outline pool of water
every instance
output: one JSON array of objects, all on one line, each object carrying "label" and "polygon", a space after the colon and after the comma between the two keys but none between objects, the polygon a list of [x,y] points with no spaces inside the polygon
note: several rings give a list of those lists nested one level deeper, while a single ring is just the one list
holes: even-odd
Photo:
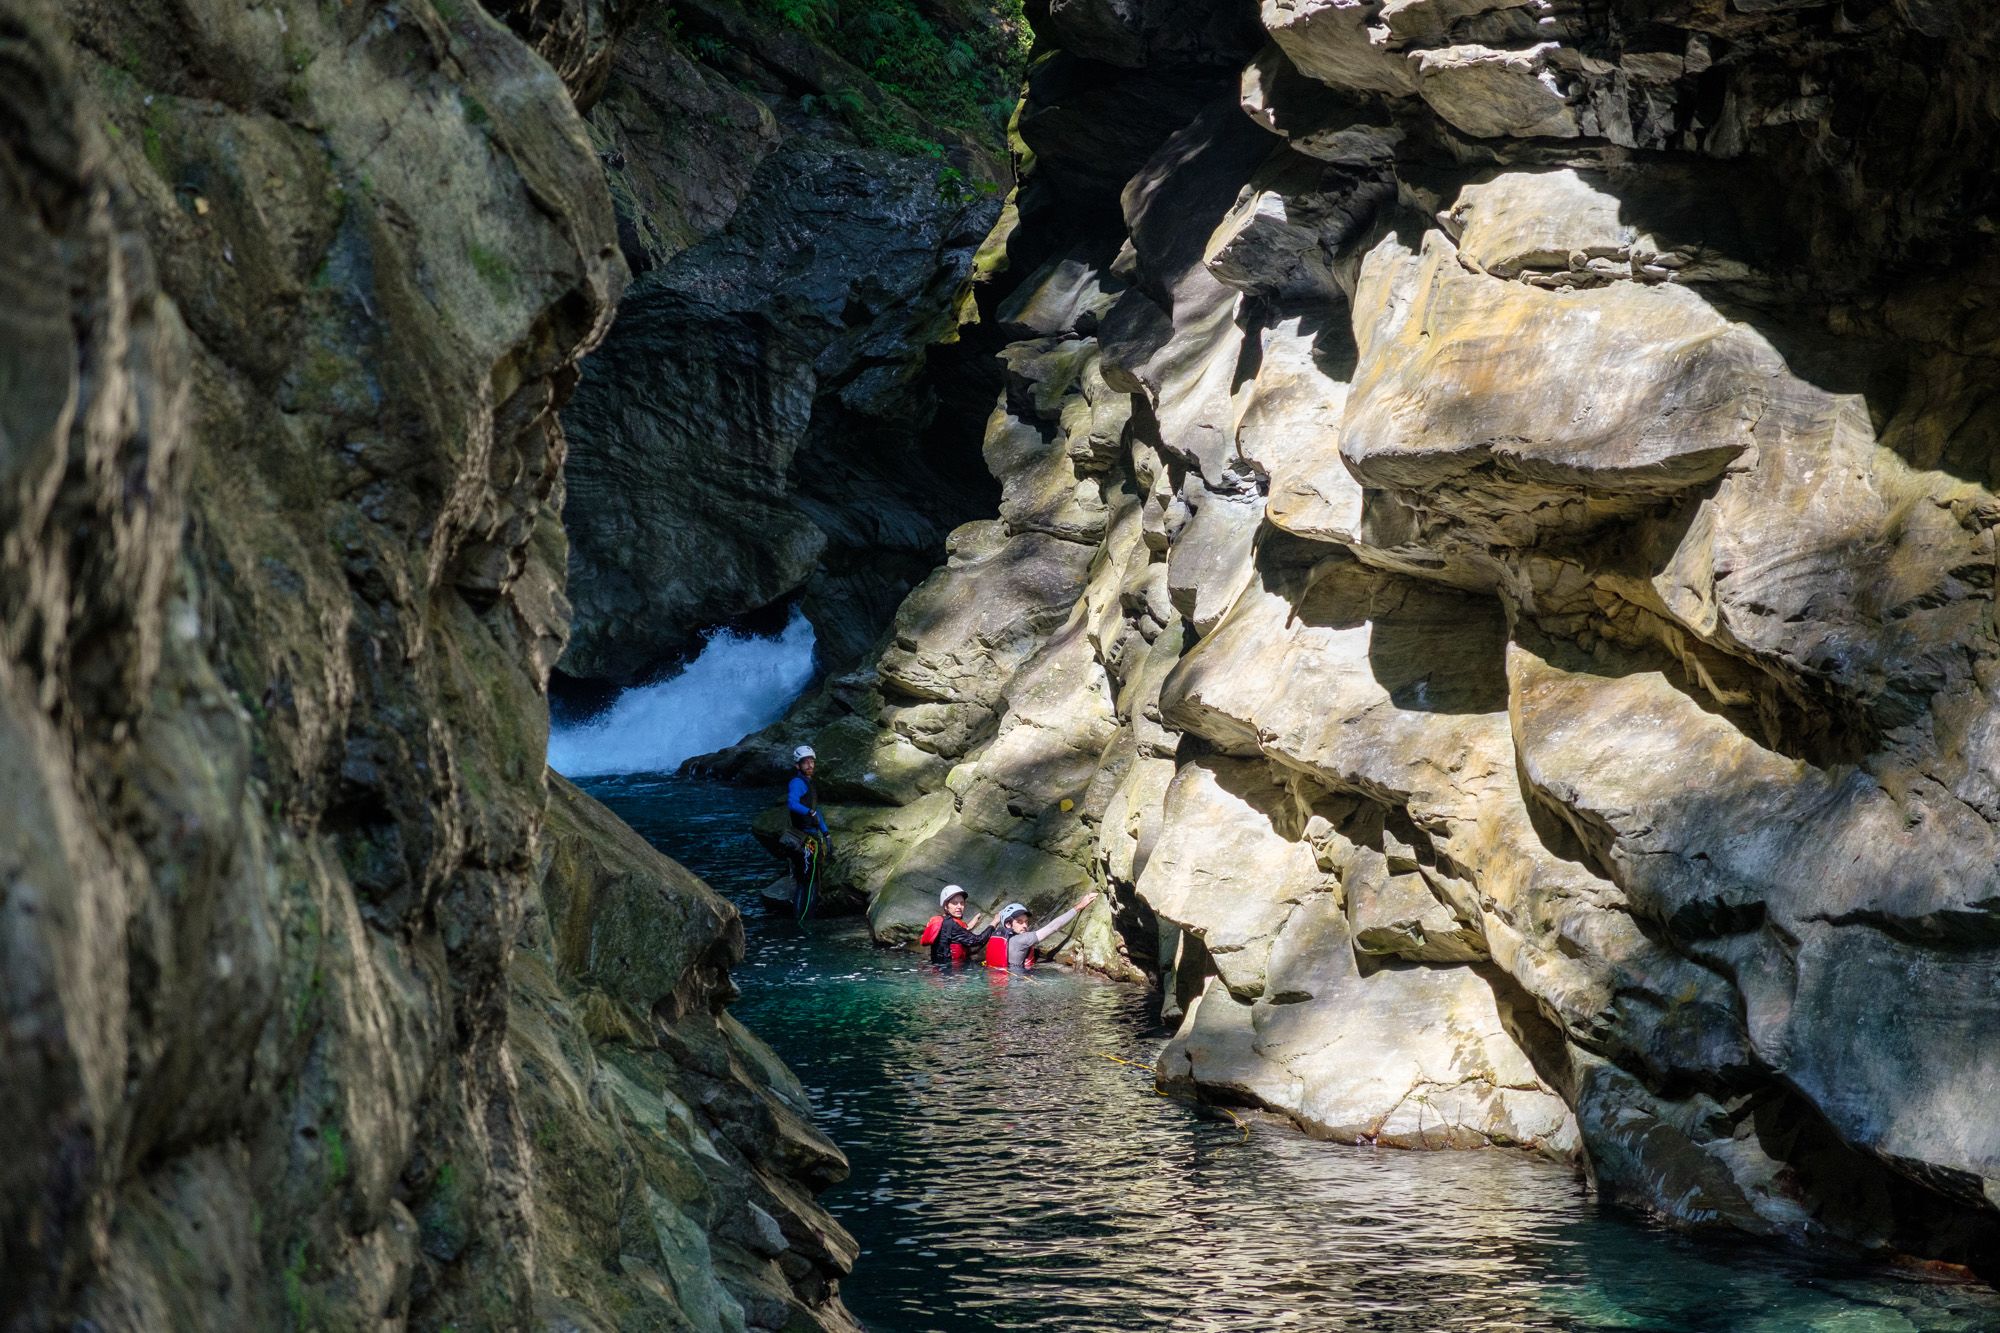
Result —
[{"label": "pool of water", "polygon": [[693,780],[644,776],[591,780],[586,789],[743,907],[749,943],[735,1012],[785,1058],[810,1090],[822,1126],[849,1154],[854,1174],[823,1200],[862,1243],[861,1261],[843,1290],[849,1307],[877,1333],[941,1329],[1100,1330],[1643,1330],[1649,1333],[1874,1333],[2000,1329],[2000,1292],[1738,1242],[1687,1237],[1594,1202],[1563,1168],[1505,1152],[1415,1154],[1312,1142],[1277,1120],[1227,1115],[1155,1093],[1148,1067],[1163,1040],[1155,999],[1136,988],[1045,969],[1029,977],[934,973],[911,954],[874,949],[856,920],[794,923],[764,916],[755,891],[779,869],[747,835],[748,818],[768,797]]}]

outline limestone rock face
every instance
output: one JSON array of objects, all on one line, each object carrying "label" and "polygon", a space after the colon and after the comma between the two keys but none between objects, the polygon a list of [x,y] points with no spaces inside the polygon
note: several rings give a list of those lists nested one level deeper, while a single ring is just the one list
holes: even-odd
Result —
[{"label": "limestone rock face", "polygon": [[[1133,121],[1073,116],[1084,64],[1053,54],[1022,111],[1035,153],[1009,243],[1061,258],[1022,274],[1007,391],[987,439],[1004,497],[981,562],[953,560],[910,603],[878,664],[794,717],[862,755],[931,747],[892,784],[840,777],[881,936],[900,939],[937,881],[1050,909],[1090,885],[1110,892],[1065,956],[1159,976],[1183,1028],[1160,1062],[1163,1080],[1278,1109],[1315,1133],[1414,1146],[1522,1145],[1586,1160],[1598,1188],[1683,1223],[1843,1241],[1985,1265],[2000,1251],[2000,1075],[1990,1034],[2000,1021],[1993,589],[2000,478],[1991,375],[1999,262],[1983,213],[2000,135],[1984,72],[2000,34],[1978,6],[1881,7],[1864,20],[1805,5],[1594,9],[1472,0],[1268,0],[1264,44],[1212,102],[1192,97],[1183,59],[1118,48]],[[991,562],[1046,593],[994,653],[998,601]],[[1057,31],[1082,56],[1107,61],[1110,15],[1104,8]],[[1016,565],[1031,534],[1061,559],[1037,575]]]},{"label": "limestone rock face", "polygon": [[[558,407],[625,282],[608,191],[569,90],[539,54],[476,4],[183,3],[170,7],[4,0],[0,232],[0,1007],[0,1326],[108,1330],[619,1327],[624,1294],[648,1306],[656,1328],[850,1327],[834,1289],[852,1248],[809,1204],[838,1157],[804,1128],[788,1077],[718,1010],[734,918],[697,884],[626,846],[589,854],[574,843],[614,835],[566,792],[560,854],[544,838],[547,679],[566,637]],[[556,1105],[608,1155],[563,1160],[535,1133]],[[631,1182],[621,1203],[579,1199],[578,1162]],[[652,1246],[669,1287],[607,1276]],[[600,1060],[583,1037],[596,1011],[626,1048]],[[712,1091],[701,1118],[655,1123]]]}]

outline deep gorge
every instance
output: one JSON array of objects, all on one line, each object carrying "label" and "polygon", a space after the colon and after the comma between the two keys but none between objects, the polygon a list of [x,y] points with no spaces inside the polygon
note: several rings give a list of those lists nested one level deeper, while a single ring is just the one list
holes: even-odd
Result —
[{"label": "deep gorge", "polygon": [[1995,889],[1995,104],[1993,19],[1952,0],[1679,0],[1666,6],[1494,0],[1053,0],[1037,5],[412,0],[0,0],[0,276],[0,1124],[0,1324],[8,1328],[847,1328],[857,1242],[815,1198],[849,1171],[799,1078],[729,1011],[746,936],[736,907],[546,766],[552,684],[590,704],[677,670],[712,632],[810,622],[825,677],[775,726],[695,764],[727,780],[772,782],[801,737],[822,754],[843,878],[879,944],[908,942],[949,880],[1047,912],[1104,889],[1063,957],[1164,1007],[1159,1086],[1348,1143],[1553,1158],[1606,1200],[1690,1230],[2000,1274],[2000,890]]}]

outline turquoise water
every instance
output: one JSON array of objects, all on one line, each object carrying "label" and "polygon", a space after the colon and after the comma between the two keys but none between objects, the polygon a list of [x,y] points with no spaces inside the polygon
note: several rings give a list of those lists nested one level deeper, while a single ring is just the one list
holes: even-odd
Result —
[{"label": "turquoise water", "polygon": [[1564,1169],[1509,1153],[1411,1153],[1314,1143],[1273,1119],[1243,1120],[1155,1094],[1147,1067],[1162,1041],[1153,999],[1136,988],[1045,970],[1031,977],[937,976],[913,955],[874,949],[855,920],[795,924],[763,916],[755,890],[778,870],[747,835],[747,819],[767,797],[682,778],[631,777],[589,781],[588,790],[743,907],[749,940],[735,1013],[775,1047],[809,1088],[822,1126],[849,1153],[854,1173],[823,1200],[862,1243],[861,1262],[843,1290],[852,1310],[873,1330],[1376,1330],[1417,1333],[1441,1330],[1687,1333],[1906,1333],[1910,1330],[2000,1330],[2000,1293],[1738,1242],[1693,1239],[1593,1202]]}]

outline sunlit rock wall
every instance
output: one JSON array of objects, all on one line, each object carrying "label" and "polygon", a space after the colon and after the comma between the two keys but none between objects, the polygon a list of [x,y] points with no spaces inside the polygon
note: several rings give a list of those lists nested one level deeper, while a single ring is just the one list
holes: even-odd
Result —
[{"label": "sunlit rock wall", "polygon": [[[804,1122],[792,1080],[720,1011],[737,928],[731,909],[569,790],[545,837],[546,680],[566,637],[557,408],[625,282],[605,179],[564,82],[543,58],[475,4],[0,1],[0,831],[0,1328],[27,1330],[849,1327],[834,1288],[853,1246],[809,1201],[841,1164]],[[600,58],[587,5],[502,6],[580,79]]]},{"label": "sunlit rock wall", "polygon": [[2000,1249],[2000,847],[2000,660],[1993,622],[1996,415],[1994,21],[1976,4],[1573,6],[1479,0],[1269,4],[1233,27],[1211,6],[1117,6],[1056,2],[1019,124],[1027,166],[998,314],[1016,335],[985,449],[1004,496],[997,517],[959,530],[949,563],[904,604],[886,653],[803,708],[844,797],[848,874],[872,891],[876,933],[905,939],[948,879],[1049,912],[1093,884],[1112,889],[1064,952],[1115,972],[1157,969],[1183,1022],[1160,1077],[1279,1109],[1319,1134],[1412,1146],[1515,1142],[1581,1158],[1606,1192],[1681,1220],[1988,1262]]}]

